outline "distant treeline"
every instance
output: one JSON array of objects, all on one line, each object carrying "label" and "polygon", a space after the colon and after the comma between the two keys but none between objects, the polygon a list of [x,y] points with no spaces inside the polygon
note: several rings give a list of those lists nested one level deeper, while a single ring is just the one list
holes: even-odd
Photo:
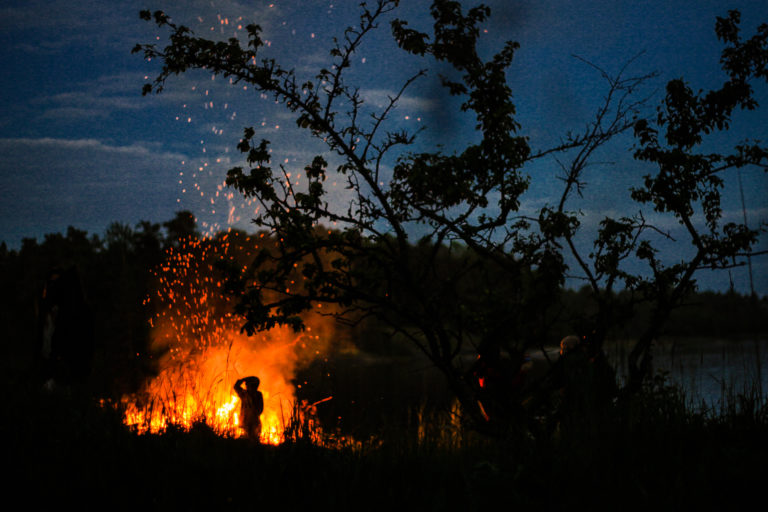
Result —
[{"label": "distant treeline", "polygon": [[[700,291],[690,296],[684,305],[673,311],[669,320],[665,325],[664,334],[668,336],[737,339],[748,339],[756,336],[765,337],[768,333],[768,297],[752,297],[732,290],[724,293],[711,291]],[[564,308],[570,316],[588,315],[597,308],[592,303],[586,290],[564,290],[563,295]],[[649,304],[638,304],[636,313],[622,326],[610,335],[615,338],[634,339],[644,323],[650,318],[651,313]]]},{"label": "distant treeline", "polygon": [[[78,270],[93,319],[96,345],[93,381],[100,394],[117,396],[135,390],[154,369],[154,360],[149,352],[149,319],[153,315],[144,301],[152,286],[152,269],[162,263],[165,251],[177,245],[180,238],[198,236],[193,214],[183,211],[165,223],[140,222],[135,227],[114,222],[101,237],[70,227],[65,234],[48,234],[39,242],[33,238],[24,239],[19,250],[9,250],[4,243],[0,244],[0,317],[3,327],[3,371],[24,371],[32,359],[39,330],[39,321],[36,314],[45,280],[51,270],[75,266]],[[704,291],[693,295],[686,306],[674,312],[666,330],[668,335],[730,338],[745,338],[768,334],[768,298],[749,297],[734,292],[720,293]],[[578,318],[589,316],[592,310],[586,291],[562,290],[559,319],[550,332],[568,334]],[[374,320],[350,332],[350,341],[371,352],[390,353],[389,338]],[[611,333],[613,337],[632,338],[650,313],[641,305],[637,313],[616,332]],[[542,340],[544,344],[558,342],[554,340]]]},{"label": "distant treeline", "polygon": [[39,242],[33,238],[24,239],[19,250],[8,250],[5,243],[0,243],[0,318],[3,328],[2,359],[4,363],[2,371],[9,373],[28,371],[32,366],[41,326],[38,316],[42,292],[48,275],[54,270],[75,267],[78,272],[93,323],[95,342],[92,382],[96,392],[103,396],[118,396],[137,389],[148,375],[154,371],[154,361],[149,353],[149,319],[152,313],[143,303],[151,286],[151,270],[163,261],[165,249],[177,243],[180,237],[197,236],[194,215],[184,211],[176,214],[175,218],[161,224],[141,221],[135,227],[120,223],[112,223],[101,238],[70,226],[65,233],[49,233]]}]

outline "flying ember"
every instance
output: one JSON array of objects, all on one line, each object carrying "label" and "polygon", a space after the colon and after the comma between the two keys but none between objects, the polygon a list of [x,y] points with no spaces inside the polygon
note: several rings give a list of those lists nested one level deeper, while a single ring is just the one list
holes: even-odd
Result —
[{"label": "flying ember", "polygon": [[[296,428],[297,415],[306,415],[311,408],[299,409],[292,380],[297,369],[326,352],[333,334],[333,321],[316,314],[305,317],[306,330],[298,333],[287,327],[279,327],[250,336],[240,332],[243,321],[233,312],[235,299],[224,293],[224,277],[216,262],[227,261],[245,269],[245,265],[259,248],[254,240],[236,231],[207,239],[189,238],[168,251],[165,263],[155,271],[157,290],[145,301],[154,313],[152,320],[152,347],[158,361],[158,374],[147,381],[140,392],[123,398],[124,422],[140,433],[159,433],[171,426],[187,429],[202,421],[220,435],[238,437],[245,436],[240,400],[233,387],[240,378],[258,376],[264,405],[261,421],[261,443],[278,444],[284,440],[287,427]],[[301,416],[302,421],[312,420]]]}]

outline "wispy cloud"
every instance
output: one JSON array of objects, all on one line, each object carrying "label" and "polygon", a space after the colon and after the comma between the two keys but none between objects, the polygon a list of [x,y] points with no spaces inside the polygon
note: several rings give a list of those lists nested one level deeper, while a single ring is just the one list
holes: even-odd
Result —
[{"label": "wispy cloud", "polygon": [[[145,109],[154,109],[162,105],[181,110],[186,105],[202,106],[206,99],[204,92],[199,90],[199,81],[185,76],[175,80],[174,86],[160,94],[154,94],[142,97],[141,92],[142,84],[152,79],[153,75],[137,71],[102,76],[90,81],[71,84],[69,89],[55,94],[36,96],[28,101],[30,111],[35,113],[31,117],[36,120],[67,119],[77,120],[86,117],[103,119],[118,111],[127,111]],[[219,84],[206,84],[211,89]]]},{"label": "wispy cloud", "polygon": [[[45,137],[41,138],[8,138],[0,139],[0,151],[10,157],[20,158],[24,157],[26,151],[58,149],[69,150],[90,150],[110,154],[131,155],[145,157],[150,156],[155,158],[181,160],[185,158],[183,154],[167,152],[157,152],[140,143],[136,143],[126,146],[115,146],[106,144],[96,139],[63,139]],[[33,158],[35,155],[27,155]]]},{"label": "wispy cloud", "polygon": [[[422,97],[407,95],[407,94],[400,97],[397,103],[397,108],[404,111],[415,112],[425,112],[434,110],[438,105],[433,99]],[[361,97],[371,106],[378,108],[382,108],[388,106],[390,102],[390,98],[394,98],[397,94],[397,91],[386,89],[365,89],[360,91]]]},{"label": "wispy cloud", "polygon": [[178,190],[175,178],[184,155],[164,150],[149,144],[112,145],[95,139],[7,138],[0,140],[0,148],[3,158],[0,162],[0,188],[3,192],[3,199],[0,203],[0,238],[16,246],[24,236],[38,236],[53,231],[60,231],[71,225],[94,232],[101,232],[112,221],[135,222],[142,218],[156,219],[170,218],[178,205]]},{"label": "wispy cloud", "polygon": [[[21,5],[0,7],[0,30],[7,34],[18,35],[24,34],[24,38],[35,42],[20,42],[16,49],[29,53],[38,53],[47,54],[60,52],[68,46],[86,44],[96,48],[111,48],[115,46],[125,46],[129,40],[135,37],[138,23],[138,8],[126,3],[101,2],[96,0],[86,0],[75,2],[64,0],[28,0]],[[30,40],[29,34],[35,34]]]}]

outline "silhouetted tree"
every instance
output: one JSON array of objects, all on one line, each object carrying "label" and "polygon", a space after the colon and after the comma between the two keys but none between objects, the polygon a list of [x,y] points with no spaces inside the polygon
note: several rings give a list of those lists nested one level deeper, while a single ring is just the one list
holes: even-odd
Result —
[{"label": "silhouetted tree", "polygon": [[112,222],[108,227],[105,233],[105,243],[107,251],[119,258],[121,267],[125,264],[125,261],[134,250],[135,235],[133,230],[130,225],[118,222]]},{"label": "silhouetted tree", "polygon": [[[710,153],[710,142],[717,133],[729,130],[735,109],[755,109],[758,105],[753,94],[752,83],[768,79],[768,24],[761,24],[753,38],[742,40],[739,34],[740,13],[731,10],[726,18],[716,18],[716,34],[726,45],[720,61],[727,78],[719,89],[694,92],[682,78],[670,81],[654,118],[637,120],[634,125],[636,160],[651,163],[652,172],[644,177],[643,183],[631,189],[631,197],[639,206],[650,205],[655,213],[672,216],[684,229],[683,239],[655,226],[642,211],[633,217],[604,218],[589,254],[578,249],[575,240],[579,227],[576,213],[565,209],[569,197],[580,191],[588,160],[580,154],[563,166],[566,185],[555,214],[566,219],[564,232],[558,234],[577,263],[580,274],[588,284],[587,290],[596,307],[591,323],[595,342],[602,344],[608,329],[632,316],[641,302],[650,305],[650,314],[642,329],[634,334],[638,339],[628,358],[629,378],[628,390],[637,391],[651,369],[652,344],[660,335],[673,310],[683,304],[696,289],[696,272],[703,269],[724,269],[745,264],[747,256],[761,254],[752,250],[765,225],[751,229],[744,223],[724,221],[721,200],[727,173],[749,165],[768,169],[768,149],[757,140],[740,142],[730,153]],[[670,263],[661,247],[672,242],[676,254],[687,245],[693,249],[691,257]],[[637,261],[646,263],[643,270],[637,271]],[[627,293],[615,294],[617,286]]]},{"label": "silhouetted tree", "polygon": [[[9,341],[4,346],[4,355],[18,374],[15,378],[29,378],[33,373],[34,360],[40,356],[41,327],[51,312],[51,303],[43,298],[43,291],[53,270],[78,269],[82,286],[78,293],[60,294],[58,310],[67,310],[71,305],[73,313],[59,319],[64,338],[77,338],[80,334],[74,325],[79,323],[77,302],[87,301],[92,311],[93,330],[93,372],[88,381],[101,396],[117,395],[135,390],[154,363],[148,356],[149,328],[148,321],[151,316],[144,301],[150,289],[153,269],[162,262],[164,237],[160,231],[160,225],[141,221],[135,232],[128,224],[112,223],[101,238],[70,226],[65,233],[46,233],[41,243],[32,238],[24,239],[20,249],[0,253],[0,299],[5,338]],[[86,355],[64,348],[64,358],[72,357],[64,366],[86,361]],[[89,344],[83,339],[76,341],[85,345],[61,342],[79,348]],[[66,290],[75,290],[71,285]]]},{"label": "silhouetted tree", "polygon": [[[248,25],[246,46],[235,38],[218,42],[195,36],[187,27],[174,24],[165,13],[143,11],[140,16],[170,30],[170,44],[162,50],[151,44],[135,46],[134,51],[161,62],[162,70],[152,84],[145,84],[143,94],[162,91],[168,77],[197,67],[250,85],[256,92],[270,94],[296,117],[296,124],[327,144],[328,151],[343,158],[335,171],[351,192],[346,204],[330,204],[326,198],[327,160],[320,154],[305,166],[306,186],[294,186],[285,167],[272,167],[268,140],[255,140],[256,130],[247,127],[238,146],[251,168],[235,167],[228,172],[227,183],[262,205],[254,222],[268,233],[273,244],[265,244],[247,273],[232,282],[248,332],[285,323],[301,328],[300,314],[319,302],[339,305],[339,319],[353,321],[373,315],[413,342],[443,371],[467,414],[482,426],[488,422],[459,354],[473,346],[513,355],[552,336],[548,331],[567,268],[563,255],[570,251],[591,287],[598,311],[589,327],[598,350],[608,328],[622,318],[635,302],[617,304],[613,290],[619,281],[639,294],[631,300],[652,300],[665,312],[691,287],[691,273],[702,265],[747,253],[756,239],[754,232],[732,226],[725,228],[717,249],[707,243],[707,254],[670,271],[661,268],[643,234],[655,229],[642,217],[604,220],[590,256],[579,252],[573,240],[580,227],[579,213],[568,209],[569,199],[585,190],[582,175],[594,152],[616,135],[634,127],[639,139],[638,158],[662,165],[659,177],[650,177],[632,194],[639,202],[650,202],[658,211],[689,215],[690,202],[705,199],[711,204],[719,195],[718,186],[708,186],[706,195],[693,194],[688,182],[698,174],[684,162],[702,160],[685,156],[689,143],[667,150],[658,149],[652,123],[635,117],[644,100],[634,100],[633,92],[651,75],[631,77],[601,72],[607,83],[606,97],[583,133],[566,136],[557,147],[535,151],[521,131],[506,74],[518,44],[509,42],[487,61],[477,53],[478,27],[491,13],[485,5],[463,11],[458,1],[435,0],[430,8],[435,23],[429,35],[410,28],[405,20],[391,21],[393,34],[402,50],[449,65],[456,76],[440,78],[448,94],[465,99],[461,109],[474,115],[479,140],[450,155],[439,152],[408,152],[416,136],[404,130],[386,131],[389,116],[409,86],[427,72],[415,72],[379,111],[368,111],[357,88],[347,84],[345,73],[367,34],[398,6],[399,0],[377,0],[373,6],[363,5],[359,25],[348,28],[330,51],[331,64],[309,79],[299,79],[294,71],[262,55],[266,50],[259,25]],[[666,104],[672,114],[661,114],[655,123],[676,132],[708,130],[725,123],[730,110],[717,97],[705,105],[690,93],[680,105],[679,88],[673,87]],[[558,204],[546,204],[535,218],[519,214],[520,201],[530,182],[523,166],[548,155],[560,155],[564,187]],[[734,71],[745,76],[762,76],[757,66],[765,39],[749,42],[749,53],[734,34],[736,19],[718,29],[732,45],[729,60],[745,64]],[[651,262],[655,276],[649,280],[631,275],[620,266],[630,256]],[[721,156],[716,162],[730,166],[763,162],[764,153],[756,147],[746,148],[739,160]],[[662,314],[648,324],[653,337],[664,319]],[[409,235],[416,226],[425,234],[415,244]],[[751,90],[742,88],[739,98],[751,105]],[[391,173],[386,164],[400,150]],[[338,224],[339,230],[324,230],[323,225]],[[643,353],[644,337],[636,349]]]},{"label": "silhouetted tree", "polygon": [[[696,289],[695,272],[703,268],[722,269],[744,264],[765,225],[752,230],[743,222],[724,222],[721,206],[721,194],[727,173],[752,164],[768,171],[768,147],[760,145],[760,140],[748,140],[736,145],[730,153],[704,153],[708,149],[705,137],[729,129],[735,109],[755,110],[758,105],[753,93],[752,84],[762,79],[768,82],[768,24],[763,23],[751,39],[742,40],[739,27],[740,13],[731,10],[726,18],[717,18],[716,31],[718,38],[726,44],[719,61],[728,78],[719,89],[695,92],[681,79],[669,81],[655,121],[638,121],[634,132],[639,142],[634,158],[654,164],[658,169],[645,177],[643,185],[632,190],[632,198],[642,204],[651,204],[656,212],[671,214],[683,226],[695,253],[689,260],[666,266],[658,256],[659,250],[648,240],[636,241],[633,247],[638,258],[647,262],[652,273],[650,278],[626,275],[625,282],[630,289],[637,290],[642,298],[653,302],[652,319],[629,356],[630,386],[637,388],[650,370],[651,346],[673,309],[681,304]],[[637,222],[622,220],[618,230],[622,233],[638,232]],[[606,234],[601,234],[602,244],[609,245]]]},{"label": "silhouetted tree", "polygon": [[200,235],[196,227],[196,218],[192,213],[186,210],[177,211],[174,218],[163,223],[163,226],[166,230],[166,235],[165,246],[178,246],[179,242],[188,238],[195,238]]}]

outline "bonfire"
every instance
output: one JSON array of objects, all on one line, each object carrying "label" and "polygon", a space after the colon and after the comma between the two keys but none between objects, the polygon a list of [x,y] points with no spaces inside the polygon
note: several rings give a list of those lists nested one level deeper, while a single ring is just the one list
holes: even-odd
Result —
[{"label": "bonfire", "polygon": [[155,270],[156,288],[146,302],[155,311],[151,321],[152,349],[158,360],[158,374],[146,382],[138,393],[123,397],[124,422],[140,433],[161,433],[171,426],[188,430],[196,423],[203,422],[221,436],[238,437],[246,435],[241,426],[239,398],[232,387],[240,377],[257,376],[261,381],[260,389],[264,398],[261,443],[282,444],[287,433],[296,431],[298,423],[316,426],[311,405],[298,406],[293,380],[299,367],[326,353],[333,335],[333,321],[327,316],[309,313],[304,319],[306,330],[297,333],[288,327],[278,327],[249,336],[241,331],[243,320],[233,313],[234,299],[224,292],[224,280],[215,263],[224,260],[244,266],[266,238],[251,238],[235,231],[212,239],[186,239],[168,251],[165,263]]}]

